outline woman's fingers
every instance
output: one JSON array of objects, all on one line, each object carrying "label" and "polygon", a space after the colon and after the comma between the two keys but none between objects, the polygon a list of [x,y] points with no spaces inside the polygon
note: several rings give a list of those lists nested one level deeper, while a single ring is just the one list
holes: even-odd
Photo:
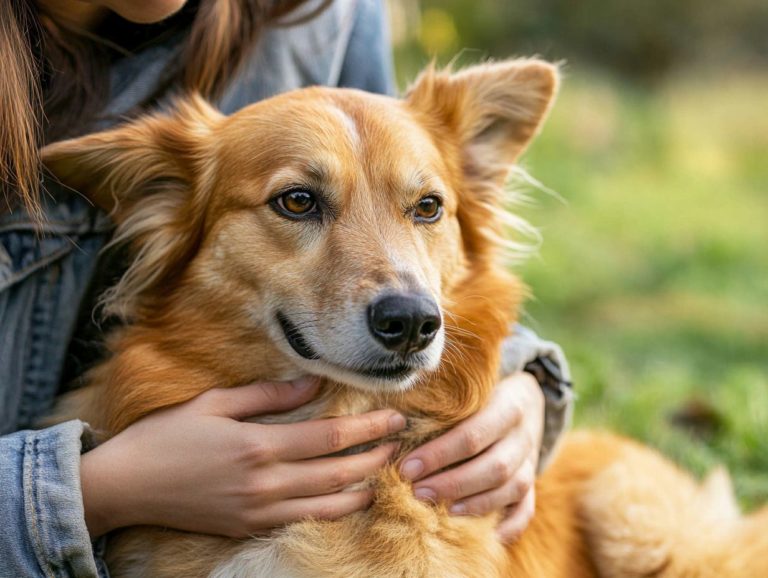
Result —
[{"label": "woman's fingers", "polygon": [[238,420],[261,414],[281,412],[295,408],[309,401],[317,391],[320,381],[317,377],[306,376],[290,382],[262,382],[230,388],[220,388],[209,390],[191,402],[205,414],[231,418]]},{"label": "woman's fingers", "polygon": [[392,456],[398,444],[385,444],[366,452],[350,456],[322,458],[277,465],[273,474],[277,481],[278,498],[292,498],[323,495],[340,491],[355,483],[361,482],[383,467]]},{"label": "woman's fingers", "polygon": [[288,424],[277,424],[265,426],[257,424],[241,424],[249,430],[250,440],[248,453],[250,458],[260,463],[275,461],[288,462],[329,455],[362,444],[376,440],[403,429],[406,424],[405,418],[400,414],[392,410],[381,410],[358,415]]},{"label": "woman's fingers", "polygon": [[[483,492],[500,489],[511,484],[521,486],[532,483],[533,471],[529,472],[523,467],[531,452],[531,443],[521,430],[518,435],[510,435],[495,444],[474,459],[456,467],[424,479],[414,485],[414,493],[418,498],[452,502]],[[503,507],[520,499],[522,495],[513,500],[499,504]]]},{"label": "woman's fingers", "polygon": [[461,461],[474,457],[500,439],[521,420],[522,414],[518,404],[518,398],[512,388],[497,387],[493,397],[489,404],[474,415],[458,425],[445,434],[418,448],[405,458],[401,467],[401,473],[406,479],[419,480],[434,472]]},{"label": "woman's fingers", "polygon": [[488,491],[482,492],[455,502],[450,506],[450,513],[457,514],[484,515],[494,511],[502,510],[508,507],[515,507],[526,499],[529,493],[534,492],[535,473],[532,465],[528,460],[520,469],[515,476],[500,486]]},{"label": "woman's fingers", "polygon": [[505,519],[501,522],[497,528],[497,534],[502,542],[507,543],[513,542],[519,538],[530,523],[534,516],[535,510],[535,491],[532,489],[519,503],[509,508]]}]

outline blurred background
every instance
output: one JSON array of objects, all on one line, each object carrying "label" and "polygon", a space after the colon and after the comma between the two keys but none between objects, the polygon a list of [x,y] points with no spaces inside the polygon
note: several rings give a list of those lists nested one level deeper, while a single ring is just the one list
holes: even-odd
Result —
[{"label": "blurred background", "polygon": [[464,65],[484,59],[533,54],[564,63],[565,78],[559,100],[541,136],[522,159],[522,166],[549,189],[527,187],[531,202],[517,210],[541,230],[544,239],[537,254],[519,269],[536,296],[527,305],[523,321],[544,336],[560,342],[571,361],[578,397],[576,425],[614,429],[648,442],[699,475],[722,463],[731,470],[739,497],[747,508],[768,499],[768,3],[763,0],[699,0],[611,2],[607,0],[388,0],[398,77],[402,89],[430,59]]}]

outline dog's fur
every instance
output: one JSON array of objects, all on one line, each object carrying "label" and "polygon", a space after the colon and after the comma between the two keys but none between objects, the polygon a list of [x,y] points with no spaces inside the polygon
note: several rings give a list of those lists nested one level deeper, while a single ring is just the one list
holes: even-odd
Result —
[{"label": "dog's fur", "polygon": [[[486,403],[496,380],[500,346],[525,290],[501,263],[504,229],[502,185],[509,168],[538,130],[557,89],[557,69],[541,61],[519,60],[478,66],[456,73],[427,69],[402,101],[349,90],[313,88],[280,95],[225,118],[199,99],[189,98],[172,112],[144,118],[106,132],[49,146],[43,153],[48,167],[64,181],[115,214],[118,241],[131,242],[136,260],[105,300],[105,309],[126,319],[126,326],[110,337],[111,356],[88,375],[89,385],[63,402],[60,416],[78,416],[112,435],[154,410],[183,402],[212,387],[230,387],[260,379],[291,379],[308,372],[328,378],[317,402],[278,418],[286,421],[357,413],[388,406],[409,415],[409,428],[399,436],[400,455],[472,414]],[[443,507],[418,502],[393,463],[371,481],[377,492],[372,508],[334,521],[307,520],[274,532],[269,538],[241,541],[149,528],[122,530],[110,540],[109,561],[114,576],[429,577],[745,576],[768,576],[768,510],[744,520],[734,505],[726,475],[718,473],[702,486],[649,449],[610,434],[578,433],[568,437],[556,461],[537,482],[538,512],[519,542],[505,548],[494,535],[498,516],[452,517]],[[356,371],[378,359],[365,327],[365,306],[377,295],[386,290],[419,290],[432,296],[442,309],[443,327],[432,345],[410,359],[415,372],[400,380],[367,378]],[[278,214],[268,200],[296,185],[323,195],[327,208],[320,221],[293,221]],[[294,319],[321,359],[304,359],[293,350],[276,320],[277,310]],[[421,197],[436,192],[444,199],[444,216],[435,224],[414,223],[412,208]]]}]

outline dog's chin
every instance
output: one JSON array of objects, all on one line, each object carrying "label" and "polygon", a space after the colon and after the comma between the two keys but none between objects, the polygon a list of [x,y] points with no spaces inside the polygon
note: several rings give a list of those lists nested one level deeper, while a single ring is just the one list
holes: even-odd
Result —
[{"label": "dog's chin", "polygon": [[340,363],[336,363],[324,358],[321,353],[310,359],[291,351],[291,357],[298,366],[309,374],[323,376],[335,381],[358,389],[375,393],[392,393],[406,391],[415,385],[422,376],[436,369],[439,362],[439,352],[433,362],[426,362],[421,359],[407,363],[398,363],[391,365],[378,365],[368,368],[352,368]]},{"label": "dog's chin", "polygon": [[338,382],[358,389],[375,393],[400,392],[410,389],[418,380],[423,370],[412,368],[405,369],[397,368],[387,371],[387,375],[376,375],[369,372],[360,372],[351,370],[344,367],[326,362],[322,360],[318,360],[309,364],[313,373],[318,374]]}]

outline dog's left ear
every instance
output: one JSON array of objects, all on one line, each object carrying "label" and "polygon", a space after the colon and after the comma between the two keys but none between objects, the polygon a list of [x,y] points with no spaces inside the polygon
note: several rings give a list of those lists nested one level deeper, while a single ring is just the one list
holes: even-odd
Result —
[{"label": "dog's left ear", "polygon": [[216,171],[214,129],[223,117],[200,97],[190,96],[175,103],[171,112],[146,115],[110,130],[52,144],[42,150],[42,159],[49,171],[65,185],[83,194],[111,215],[117,226],[113,242],[130,244],[132,261],[121,280],[103,296],[104,313],[117,315],[124,319],[135,318],[146,297],[165,290],[194,255],[205,214],[205,203]]},{"label": "dog's left ear", "polygon": [[432,66],[418,78],[406,96],[406,103],[422,114],[437,137],[445,135],[458,144],[465,173],[481,178],[503,179],[509,167],[520,155],[536,134],[550,107],[558,88],[558,71],[556,66],[543,61],[522,59],[474,66],[456,73],[438,71]]},{"label": "dog's left ear", "polygon": [[41,152],[44,165],[63,184],[85,195],[97,205],[109,212],[118,209],[113,216],[119,222],[123,216],[123,210],[141,198],[151,196],[157,192],[156,183],[176,183],[182,186],[192,185],[204,171],[206,163],[205,148],[212,129],[223,116],[197,95],[191,95],[175,102],[170,113],[157,113],[145,115],[113,129],[47,145]]}]

